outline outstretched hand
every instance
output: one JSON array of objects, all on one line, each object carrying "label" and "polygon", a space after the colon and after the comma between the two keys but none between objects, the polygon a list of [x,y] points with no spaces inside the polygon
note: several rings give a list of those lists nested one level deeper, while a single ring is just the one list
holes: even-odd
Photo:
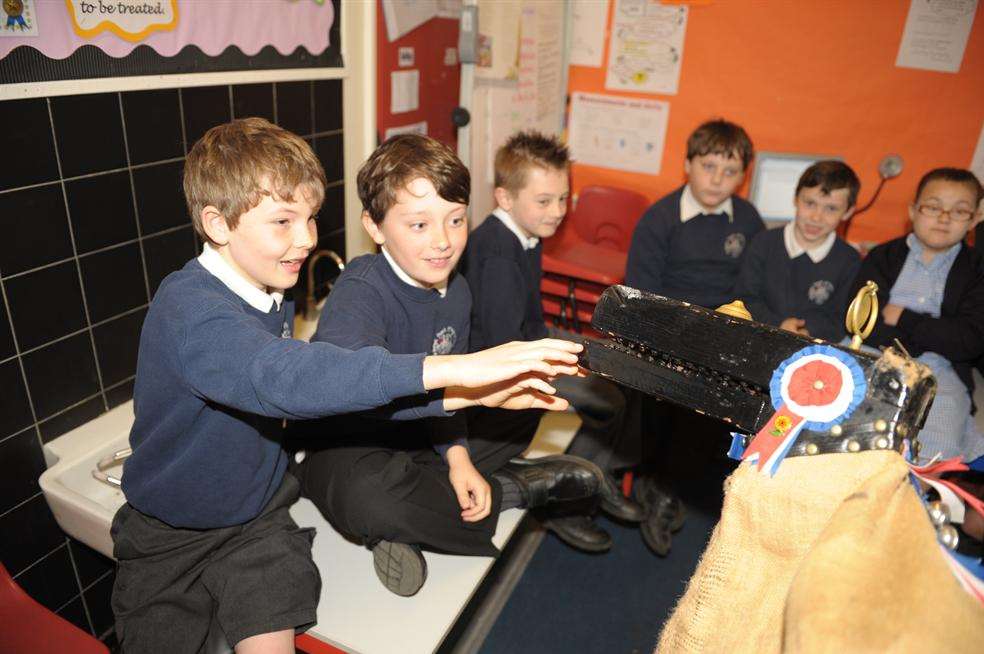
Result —
[{"label": "outstretched hand", "polygon": [[549,383],[532,372],[513,379],[477,388],[469,388],[457,386],[446,389],[444,399],[444,410],[451,411],[478,405],[516,410],[531,409],[542,409],[558,411],[566,410],[570,404],[565,399],[554,395],[556,391]]},{"label": "outstretched hand", "polygon": [[444,388],[454,386],[477,388],[514,380],[530,373],[538,373],[544,377],[578,374],[577,355],[584,347],[580,344],[558,339],[543,339],[529,342],[518,341],[466,355],[431,356],[424,358],[423,381],[426,389]]}]

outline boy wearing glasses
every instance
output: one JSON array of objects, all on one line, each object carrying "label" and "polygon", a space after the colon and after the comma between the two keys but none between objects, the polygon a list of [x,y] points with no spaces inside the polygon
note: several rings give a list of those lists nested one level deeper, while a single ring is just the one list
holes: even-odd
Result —
[{"label": "boy wearing glasses", "polygon": [[836,235],[837,226],[854,212],[860,185],[859,179],[850,167],[839,161],[819,161],[805,170],[798,182],[794,197],[796,217],[782,229],[765,230],[753,239],[745,256],[735,294],[744,301],[753,318],[802,335],[838,341],[845,335],[844,314],[849,298],[848,294],[860,264],[858,252]]},{"label": "boy wearing glasses", "polygon": [[984,353],[984,254],[962,243],[966,234],[981,221],[980,201],[984,196],[984,188],[972,172],[954,168],[937,168],[926,174],[918,184],[915,200],[909,209],[912,233],[874,248],[864,260],[852,289],[852,296],[868,279],[877,282],[880,311],[877,325],[865,344],[877,347],[890,345],[897,339],[911,355],[930,366],[938,381],[937,396],[918,439],[922,446],[919,458],[926,461],[940,452],[944,458],[959,456],[970,462],[984,454],[984,437],[977,431],[971,418],[973,385],[972,366]]}]

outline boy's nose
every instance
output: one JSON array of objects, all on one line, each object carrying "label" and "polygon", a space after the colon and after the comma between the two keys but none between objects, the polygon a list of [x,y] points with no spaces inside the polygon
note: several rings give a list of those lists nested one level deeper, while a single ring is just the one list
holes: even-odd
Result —
[{"label": "boy's nose", "polygon": [[317,230],[315,221],[311,221],[298,226],[294,231],[294,246],[298,248],[309,250],[313,248],[317,241]]},{"label": "boy's nose", "polygon": [[432,248],[439,250],[445,250],[449,248],[450,244],[448,236],[445,230],[439,230],[435,235],[432,244]]}]

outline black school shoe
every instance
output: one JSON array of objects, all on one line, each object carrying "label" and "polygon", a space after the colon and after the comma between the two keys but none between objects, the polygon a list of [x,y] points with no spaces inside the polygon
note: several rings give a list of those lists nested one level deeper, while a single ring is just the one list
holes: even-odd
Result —
[{"label": "black school shoe", "polygon": [[380,540],[372,549],[374,568],[377,576],[386,588],[395,594],[406,597],[411,596],[418,592],[425,582],[427,574],[426,562],[418,546],[409,544]]},{"label": "black school shoe", "polygon": [[641,535],[645,543],[653,552],[662,557],[667,556],[671,548],[672,534],[682,528],[685,518],[685,511],[681,501],[658,483],[650,476],[642,476],[636,479],[633,489],[633,495],[645,509],[645,517],[640,526]]},{"label": "black school shoe", "polygon": [[555,534],[561,540],[568,545],[578,550],[594,553],[605,552],[611,549],[613,541],[610,535],[594,521],[593,517],[586,515],[573,515],[547,518],[541,521],[544,527]]},{"label": "black school shoe", "polygon": [[513,458],[495,473],[508,476],[515,482],[521,494],[526,508],[533,509],[560,502],[567,502],[590,499],[598,496],[605,486],[605,475],[598,466],[582,458],[570,455],[553,455],[533,459]]},{"label": "black school shoe", "polygon": [[611,517],[632,523],[641,523],[646,517],[645,508],[640,504],[626,497],[616,483],[609,475],[604,474],[605,481],[600,494],[600,509]]}]

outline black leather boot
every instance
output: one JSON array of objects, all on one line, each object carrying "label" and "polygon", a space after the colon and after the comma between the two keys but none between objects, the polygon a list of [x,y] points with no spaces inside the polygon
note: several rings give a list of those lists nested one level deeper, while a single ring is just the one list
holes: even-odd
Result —
[{"label": "black leather boot", "polygon": [[682,528],[685,516],[684,508],[682,502],[668,490],[659,484],[649,475],[638,477],[633,489],[633,495],[645,509],[645,518],[641,525],[641,534],[646,545],[659,556],[666,556],[670,551],[673,533]]},{"label": "black leather boot", "polygon": [[578,550],[589,552],[604,552],[611,549],[613,542],[611,536],[588,515],[572,515],[546,518],[542,522],[544,527],[559,537],[564,543]]},{"label": "black leather boot", "polygon": [[554,455],[532,459],[513,458],[495,474],[506,475],[515,481],[522,495],[526,508],[533,509],[557,502],[565,502],[588,499],[597,496],[605,485],[605,476],[598,466],[582,458],[569,455]]},{"label": "black leather boot", "polygon": [[626,497],[616,483],[609,475],[604,474],[605,481],[600,493],[600,508],[608,515],[618,519],[633,523],[641,523],[645,517],[645,508],[638,503]]}]

